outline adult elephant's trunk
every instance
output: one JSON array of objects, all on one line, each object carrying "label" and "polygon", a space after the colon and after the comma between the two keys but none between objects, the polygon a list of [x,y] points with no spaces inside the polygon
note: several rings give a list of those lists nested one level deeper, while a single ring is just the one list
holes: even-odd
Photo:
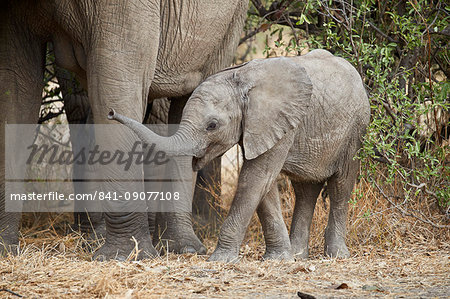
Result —
[{"label": "adult elephant's trunk", "polygon": [[132,130],[144,142],[148,144],[155,144],[155,150],[164,152],[170,156],[195,156],[194,145],[189,137],[190,136],[185,129],[181,128],[173,135],[169,137],[160,136],[141,123],[123,115],[116,113],[114,109],[110,109],[108,115],[108,119],[117,121],[123,124]]}]

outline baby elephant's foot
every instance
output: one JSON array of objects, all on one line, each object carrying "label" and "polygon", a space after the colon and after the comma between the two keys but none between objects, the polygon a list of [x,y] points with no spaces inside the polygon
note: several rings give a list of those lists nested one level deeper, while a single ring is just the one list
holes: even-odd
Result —
[{"label": "baby elephant's foot", "polygon": [[101,261],[116,260],[120,261],[133,260],[138,260],[152,258],[159,256],[156,250],[153,246],[151,241],[149,237],[140,240],[137,244],[132,240],[125,242],[121,244],[112,244],[108,242],[108,241],[94,253],[93,260]]},{"label": "baby elephant's foot", "polygon": [[289,261],[294,261],[294,258],[290,250],[283,249],[283,250],[270,249],[266,249],[266,251],[263,257],[261,258],[264,260],[270,260]]},{"label": "baby elephant's foot", "polygon": [[327,244],[325,244],[325,255],[334,258],[346,258],[350,257],[350,254],[347,247],[344,242],[331,242]]},{"label": "baby elephant's foot", "polygon": [[239,261],[240,259],[238,250],[228,250],[217,248],[216,248],[212,255],[208,258],[208,261],[212,262],[212,261],[228,263],[235,263]]}]

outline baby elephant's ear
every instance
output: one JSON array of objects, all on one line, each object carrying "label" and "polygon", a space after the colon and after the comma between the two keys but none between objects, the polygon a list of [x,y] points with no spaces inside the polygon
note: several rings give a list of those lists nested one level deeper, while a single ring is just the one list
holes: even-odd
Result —
[{"label": "baby elephant's ear", "polygon": [[253,61],[237,72],[236,78],[245,89],[244,93],[243,140],[245,159],[253,159],[270,149],[288,132],[297,127],[306,114],[312,92],[312,84],[305,69],[291,58],[280,57]]}]

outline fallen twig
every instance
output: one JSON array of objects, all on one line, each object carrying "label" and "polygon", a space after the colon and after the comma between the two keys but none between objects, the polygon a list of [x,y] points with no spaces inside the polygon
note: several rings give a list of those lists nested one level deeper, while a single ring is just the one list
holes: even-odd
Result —
[{"label": "fallen twig", "polygon": [[0,293],[1,292],[3,291],[11,294],[18,297],[23,297],[23,296],[8,289],[2,288],[4,289],[0,289]]}]

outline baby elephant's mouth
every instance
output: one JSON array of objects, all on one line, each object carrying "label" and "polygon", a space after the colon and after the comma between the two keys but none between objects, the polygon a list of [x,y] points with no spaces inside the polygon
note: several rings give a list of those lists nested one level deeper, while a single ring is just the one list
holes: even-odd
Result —
[{"label": "baby elephant's mouth", "polygon": [[203,160],[202,158],[198,158],[194,156],[192,160],[192,166],[194,171],[198,171],[202,168],[203,168],[204,165]]},{"label": "baby elephant's mouth", "polygon": [[192,169],[194,169],[194,171],[198,171],[201,169],[198,169],[198,165],[199,161],[201,158],[193,157],[192,160]]},{"label": "baby elephant's mouth", "polygon": [[207,155],[207,151],[205,150],[198,150],[193,157],[192,162],[192,166],[194,171],[198,171],[204,167],[207,163],[205,158]]}]

